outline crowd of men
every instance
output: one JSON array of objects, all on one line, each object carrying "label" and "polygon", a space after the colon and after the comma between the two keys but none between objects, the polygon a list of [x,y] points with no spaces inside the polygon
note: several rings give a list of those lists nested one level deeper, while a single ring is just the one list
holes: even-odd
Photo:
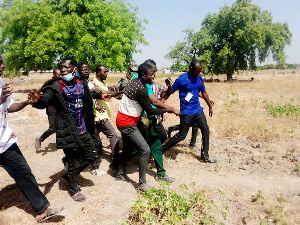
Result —
[{"label": "crowd of men", "polygon": [[[19,111],[29,104],[38,109],[46,109],[49,121],[49,128],[41,136],[36,138],[35,143],[36,150],[40,150],[42,142],[52,134],[56,133],[56,147],[62,149],[65,155],[62,159],[66,172],[63,178],[68,182],[71,196],[74,201],[85,201],[85,197],[81,190],[78,180],[78,176],[87,166],[91,165],[91,174],[99,176],[107,173],[99,169],[103,150],[102,143],[98,133],[103,132],[109,141],[112,153],[112,160],[110,167],[116,180],[129,181],[126,172],[126,166],[135,155],[139,153],[139,177],[137,189],[142,192],[152,187],[146,182],[146,175],[149,157],[153,157],[157,171],[156,181],[174,182],[175,178],[168,176],[163,164],[163,154],[186,137],[189,127],[200,128],[202,135],[202,144],[200,160],[209,163],[216,163],[216,160],[209,157],[209,128],[199,100],[199,96],[204,99],[209,108],[209,117],[213,114],[212,107],[214,103],[208,96],[201,73],[202,66],[199,60],[193,60],[190,65],[189,71],[178,77],[172,85],[171,79],[166,79],[165,85],[154,81],[157,69],[156,63],[152,60],[147,60],[138,67],[137,76],[131,76],[125,87],[121,90],[116,86],[109,87],[105,82],[109,72],[105,65],[96,66],[96,78],[89,80],[90,72],[88,63],[78,63],[72,56],[63,59],[58,68],[53,70],[53,77],[44,83],[40,90],[29,92],[27,101],[14,103],[11,97],[12,91],[11,86],[0,79],[0,112],[1,131],[0,148],[0,165],[9,173],[28,200],[36,212],[36,218],[38,222],[43,222],[50,217],[58,214],[62,209],[50,209],[48,200],[40,190],[31,170],[16,143],[17,139],[12,131],[7,125],[6,114]],[[170,138],[170,129],[169,133],[169,140],[165,143],[168,136],[163,124],[164,118],[164,113],[172,113],[180,117],[179,132]],[[115,121],[111,117],[111,112],[109,103],[112,97],[122,96]],[[172,93],[179,90],[180,110],[175,109],[165,103]],[[123,149],[119,148],[119,135],[111,123],[115,123],[121,135],[123,143]],[[2,56],[0,54],[0,78],[5,68]]]}]

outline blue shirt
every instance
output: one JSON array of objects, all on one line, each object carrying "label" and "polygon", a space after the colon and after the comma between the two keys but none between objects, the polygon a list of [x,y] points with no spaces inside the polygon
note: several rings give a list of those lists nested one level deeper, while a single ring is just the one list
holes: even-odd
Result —
[{"label": "blue shirt", "polygon": [[200,75],[196,78],[189,76],[188,77],[188,73],[184,73],[176,79],[173,85],[172,84],[173,92],[174,92],[178,90],[179,92],[180,103],[181,115],[194,115],[199,113],[203,111],[203,107],[201,107],[199,99],[199,95],[200,91],[205,91],[205,88],[204,81],[201,75]]},{"label": "blue shirt", "polygon": [[77,79],[75,85],[71,84],[68,84],[62,80],[59,81],[60,89],[61,91],[66,104],[73,118],[79,132],[79,134],[84,134],[86,131],[86,127],[85,122],[83,116],[83,105],[84,87],[83,83]]}]

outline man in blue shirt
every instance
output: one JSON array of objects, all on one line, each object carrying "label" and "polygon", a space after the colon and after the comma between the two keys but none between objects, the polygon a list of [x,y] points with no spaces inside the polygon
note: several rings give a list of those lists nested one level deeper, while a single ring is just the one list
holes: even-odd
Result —
[{"label": "man in blue shirt", "polygon": [[162,149],[164,153],[169,149],[181,141],[185,139],[189,129],[192,125],[196,125],[200,128],[202,135],[201,161],[212,163],[218,162],[214,159],[210,158],[208,153],[209,147],[209,129],[205,115],[199,101],[199,95],[203,94],[202,95],[209,108],[209,116],[212,116],[213,113],[211,100],[210,100],[204,84],[204,81],[200,73],[202,70],[202,66],[200,60],[193,60],[190,65],[189,72],[183,74],[178,78],[176,80],[172,86],[173,92],[179,90],[180,105],[181,111],[179,132],[175,135],[164,145]]}]

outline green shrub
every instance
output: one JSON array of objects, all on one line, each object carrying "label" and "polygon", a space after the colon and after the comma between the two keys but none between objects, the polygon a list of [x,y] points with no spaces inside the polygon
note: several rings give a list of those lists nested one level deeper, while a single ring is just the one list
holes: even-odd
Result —
[{"label": "green shrub", "polygon": [[188,193],[189,188],[185,185],[181,185],[181,194],[179,194],[170,188],[168,184],[162,184],[159,189],[150,189],[148,190],[140,196],[131,209],[128,221],[124,224],[184,224],[188,223],[205,224],[215,224],[216,219],[215,217],[217,212],[221,213],[222,220],[225,220],[227,215],[227,206],[224,205],[218,206],[213,201],[208,199],[203,192],[198,192]]}]

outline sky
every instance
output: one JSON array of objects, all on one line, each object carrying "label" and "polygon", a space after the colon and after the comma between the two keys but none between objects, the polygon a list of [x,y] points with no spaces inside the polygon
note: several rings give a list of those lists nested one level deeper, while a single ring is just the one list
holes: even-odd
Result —
[{"label": "sky", "polygon": [[[176,42],[184,40],[185,35],[183,31],[190,28],[196,31],[200,30],[202,21],[208,13],[218,13],[224,5],[231,6],[235,0],[153,0],[149,1],[141,0],[125,0],[125,2],[130,4],[133,6],[138,7],[138,17],[141,19],[147,19],[148,23],[144,24],[145,28],[143,32],[146,40],[149,44],[148,46],[141,45],[137,46],[141,53],[134,54],[134,59],[137,64],[139,64],[150,58],[156,62],[159,69],[172,66],[173,62],[163,57],[170,51],[170,47],[175,46]],[[300,0],[252,0],[252,3],[260,6],[262,10],[270,11],[273,17],[273,22],[288,23],[289,28],[292,33],[292,40],[291,45],[285,48],[285,52],[287,56],[287,63],[294,64],[300,64]],[[264,64],[273,63],[272,58],[269,57]]]}]

